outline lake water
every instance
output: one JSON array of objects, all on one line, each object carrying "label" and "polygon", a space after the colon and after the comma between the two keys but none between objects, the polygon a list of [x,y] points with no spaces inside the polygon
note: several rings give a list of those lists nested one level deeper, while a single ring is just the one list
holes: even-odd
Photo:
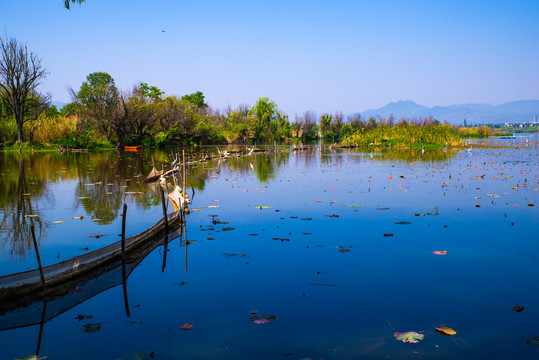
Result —
[{"label": "lake water", "polygon": [[[50,359],[488,359],[538,359],[539,348],[532,343],[539,334],[539,289],[538,142],[533,138],[527,143],[510,141],[507,148],[474,148],[467,150],[387,152],[329,151],[280,152],[210,162],[188,168],[187,189],[192,201],[184,235],[169,242],[164,270],[164,247],[158,247],[137,266],[127,280],[126,293],[120,283],[90,297],[90,286],[78,288],[70,298],[87,299],[44,322],[0,331],[0,358],[12,359],[37,353]],[[163,217],[159,193],[141,182],[155,163],[157,168],[172,161],[168,152],[119,153],[101,152],[73,154],[0,154],[0,214],[2,218],[0,257],[0,276],[38,267],[28,228],[32,221],[36,226],[42,260],[45,266],[100,248],[119,239],[123,201],[128,204],[127,235],[137,234]],[[398,342],[394,333],[414,331],[424,337],[416,343]],[[443,336],[434,329],[443,325],[458,332],[453,336]],[[8,318],[0,315],[0,328],[7,328]],[[523,312],[512,311],[514,306],[524,306]],[[191,329],[181,330],[183,324],[194,325]],[[39,302],[33,305],[39,310],[46,304]]]}]

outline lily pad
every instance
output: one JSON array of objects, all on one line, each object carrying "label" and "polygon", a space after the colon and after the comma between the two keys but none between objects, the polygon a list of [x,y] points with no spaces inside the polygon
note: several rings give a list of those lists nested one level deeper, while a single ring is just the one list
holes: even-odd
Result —
[{"label": "lily pad", "polygon": [[92,315],[80,314],[76,316],[75,319],[77,319],[79,322],[85,319],[91,319],[95,316]]},{"label": "lily pad", "polygon": [[258,315],[255,315],[250,317],[250,320],[256,324],[265,324],[276,320],[277,318],[276,316],[267,314],[262,314]]},{"label": "lily pad", "polygon": [[80,329],[81,332],[86,333],[93,333],[99,331],[101,328],[101,323],[97,323],[93,324],[87,324],[83,325]]},{"label": "lily pad", "polygon": [[146,360],[153,359],[153,352],[149,354],[145,353],[135,353],[127,354],[129,355],[116,359],[119,360]]},{"label": "lily pad", "polygon": [[191,330],[194,326],[194,325],[186,323],[179,328],[182,330]]},{"label": "lily pad", "polygon": [[408,331],[410,332],[396,332],[395,331],[394,336],[397,340],[407,343],[405,342],[412,343],[417,343],[424,338],[423,334],[416,333],[418,332]]}]

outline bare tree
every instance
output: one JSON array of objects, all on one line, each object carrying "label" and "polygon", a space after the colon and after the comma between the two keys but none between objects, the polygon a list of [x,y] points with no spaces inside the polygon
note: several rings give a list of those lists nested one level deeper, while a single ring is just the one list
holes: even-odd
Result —
[{"label": "bare tree", "polygon": [[7,103],[15,118],[18,132],[18,142],[22,144],[23,138],[23,123],[30,119],[25,117],[33,105],[29,100],[33,93],[37,93],[37,88],[40,84],[41,79],[45,78],[47,74],[46,70],[42,67],[40,59],[33,52],[29,52],[26,45],[21,44],[14,38],[0,38],[0,87],[4,92]]}]

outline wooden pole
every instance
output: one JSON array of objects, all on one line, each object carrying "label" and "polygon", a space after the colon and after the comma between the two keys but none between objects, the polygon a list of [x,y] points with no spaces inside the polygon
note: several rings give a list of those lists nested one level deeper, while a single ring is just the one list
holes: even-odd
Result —
[{"label": "wooden pole", "polygon": [[126,258],[125,249],[125,238],[126,222],[127,210],[127,206],[124,202],[122,218],[122,226],[121,241],[121,245],[122,259],[124,259]]},{"label": "wooden pole", "polygon": [[36,355],[39,355],[41,344],[44,326],[45,321],[46,317],[47,305],[47,300],[44,300],[44,302],[41,319],[40,326],[39,334],[38,337],[38,341],[36,351]]},{"label": "wooden pole", "polygon": [[164,240],[164,248],[163,257],[162,268],[162,272],[164,272],[165,271],[166,263],[168,248],[168,234],[166,234]]},{"label": "wooden pole", "polygon": [[124,259],[121,260],[122,272],[122,285],[124,301],[124,305],[127,317],[130,317],[130,312],[128,299],[127,286],[127,274],[126,263]]},{"label": "wooden pole", "polygon": [[168,221],[166,204],[164,192],[162,187],[160,186],[159,185],[161,194],[162,202],[162,206],[165,224],[166,233],[168,234],[169,230],[169,226]]},{"label": "wooden pole", "polygon": [[182,150],[183,168],[183,190],[185,194],[186,184],[186,175],[185,158],[185,150]]},{"label": "wooden pole", "polygon": [[47,290],[46,282],[40,257],[40,255],[36,238],[34,225],[32,223],[31,228],[31,233],[36,253],[36,255],[40,272],[43,288],[45,290]]}]

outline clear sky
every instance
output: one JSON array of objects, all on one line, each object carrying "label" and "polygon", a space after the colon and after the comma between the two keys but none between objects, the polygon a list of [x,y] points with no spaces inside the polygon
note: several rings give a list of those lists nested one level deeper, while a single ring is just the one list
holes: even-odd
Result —
[{"label": "clear sky", "polygon": [[110,73],[120,89],[129,90],[137,83],[144,82],[162,89],[168,95],[182,95],[201,90],[210,105],[217,108],[242,104],[254,105],[258,97],[268,97],[291,117],[304,111],[352,113],[382,106],[390,102],[409,99],[426,106],[472,103],[498,104],[510,101],[539,98],[539,1],[473,0],[430,1],[290,0],[89,0],[81,6],[73,5],[71,10],[64,9],[62,0],[0,0],[0,24],[3,36],[14,37],[23,42],[40,57],[49,74],[40,90],[52,93],[54,100],[69,102],[66,85],[78,90],[88,74],[99,71]]}]

